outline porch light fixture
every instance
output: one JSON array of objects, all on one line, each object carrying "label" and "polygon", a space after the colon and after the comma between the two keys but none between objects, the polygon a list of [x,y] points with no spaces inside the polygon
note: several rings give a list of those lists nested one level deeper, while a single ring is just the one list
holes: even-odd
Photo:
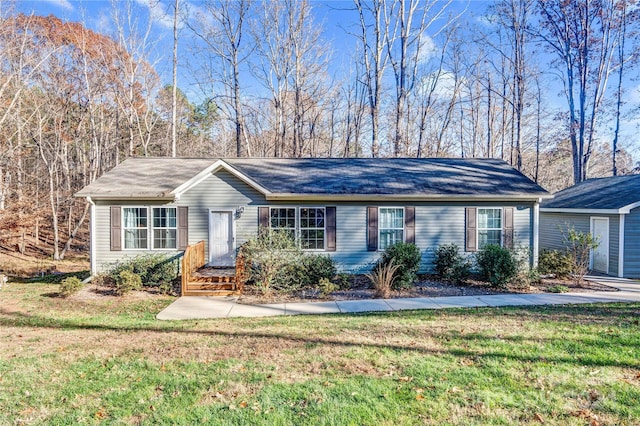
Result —
[{"label": "porch light fixture", "polygon": [[238,207],[235,212],[235,216],[236,218],[240,218],[242,214],[243,214],[245,209],[244,206],[238,206]]}]

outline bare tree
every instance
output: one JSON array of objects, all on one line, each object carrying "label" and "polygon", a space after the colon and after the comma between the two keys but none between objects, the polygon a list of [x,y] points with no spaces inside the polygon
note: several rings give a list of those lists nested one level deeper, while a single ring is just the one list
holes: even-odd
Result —
[{"label": "bare tree", "polygon": [[562,71],[564,87],[568,105],[569,122],[568,126],[572,149],[574,183],[579,183],[587,177],[597,118],[601,112],[602,101],[606,90],[609,76],[612,70],[612,57],[615,50],[615,43],[620,38],[615,36],[616,28],[613,21],[614,0],[586,0],[578,2],[558,0],[538,1],[538,8],[540,15],[540,27],[536,34],[542,42],[556,57],[555,65]]},{"label": "bare tree", "polygon": [[[244,42],[246,30],[246,22],[252,6],[251,0],[228,1],[224,0],[208,0],[203,4],[204,13],[197,15],[195,21],[187,25],[204,45],[199,54],[212,55],[205,62],[209,68],[208,74],[224,86],[225,94],[223,100],[230,110],[230,119],[234,125],[235,155],[240,157],[245,155],[247,146],[244,131],[243,100],[242,102],[240,66],[246,61],[249,54]],[[215,63],[216,59],[221,61],[222,67],[218,68]]]}]

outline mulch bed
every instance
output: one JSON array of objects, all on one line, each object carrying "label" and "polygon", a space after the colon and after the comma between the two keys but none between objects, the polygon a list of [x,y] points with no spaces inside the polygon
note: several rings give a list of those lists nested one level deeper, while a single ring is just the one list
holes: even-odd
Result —
[{"label": "mulch bed", "polygon": [[[608,286],[586,281],[579,285],[572,280],[553,278],[543,278],[541,282],[529,287],[522,287],[508,286],[504,288],[497,288],[489,286],[486,282],[471,280],[465,285],[456,285],[439,280],[434,276],[425,275],[421,277],[414,287],[391,292],[391,298],[437,297],[450,296],[472,296],[510,293],[515,294],[543,293],[548,292],[551,287],[560,286],[568,287],[568,292],[618,291],[616,289]],[[352,284],[351,288],[333,292],[323,298],[317,291],[309,290],[288,294],[277,294],[265,295],[257,288],[251,285],[245,286],[244,293],[238,298],[238,303],[245,304],[284,303],[319,301],[356,300],[375,299],[375,292],[370,286],[368,279],[359,275],[351,278]]]}]

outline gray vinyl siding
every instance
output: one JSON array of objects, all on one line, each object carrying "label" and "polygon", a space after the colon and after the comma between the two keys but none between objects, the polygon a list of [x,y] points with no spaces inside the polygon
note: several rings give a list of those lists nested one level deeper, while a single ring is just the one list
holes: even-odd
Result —
[{"label": "gray vinyl siding", "polygon": [[564,250],[566,246],[564,235],[565,235],[569,227],[574,227],[577,231],[587,233],[591,232],[591,218],[596,217],[609,218],[609,267],[608,274],[617,276],[618,272],[619,246],[619,216],[615,215],[579,213],[558,213],[540,212],[540,249]]},{"label": "gray vinyl siding", "polygon": [[631,211],[625,218],[624,259],[624,277],[629,278],[640,278],[640,207],[631,210]]},{"label": "gray vinyl siding", "polygon": [[[189,206],[189,245],[204,239],[208,251],[209,227],[209,210],[234,211],[243,206],[244,212],[235,219],[236,247],[256,235],[258,227],[258,206],[317,207],[336,206],[336,251],[326,253],[333,257],[340,271],[360,273],[369,271],[380,256],[380,252],[367,250],[367,206],[415,206],[415,241],[422,254],[421,272],[433,271],[433,254],[440,244],[456,243],[463,252],[465,244],[465,207],[505,207],[505,205],[493,203],[468,203],[398,202],[394,203],[356,202],[268,202],[262,194],[226,171],[221,171],[204,180],[182,195],[175,203],[166,205]],[[98,271],[124,257],[145,253],[145,251],[110,251],[109,238],[110,218],[109,205],[133,205],[148,206],[154,204],[147,202],[116,202],[98,203],[96,207],[96,262]],[[532,203],[509,204],[508,207],[514,207],[514,247],[530,248],[532,233]]]},{"label": "gray vinyl siding", "polygon": [[266,204],[264,196],[227,171],[221,171],[204,180],[181,196],[177,204],[189,207],[189,244],[194,244],[202,240],[205,240],[205,253],[209,253],[209,210],[234,212],[240,207],[244,207],[244,212],[234,218],[236,235],[236,248],[255,235],[257,230],[258,216],[257,206]]},{"label": "gray vinyl siding", "polygon": [[129,206],[150,207],[157,206],[178,207],[175,203],[124,200],[120,201],[111,201],[107,202],[101,201],[96,201],[95,214],[95,222],[96,235],[91,237],[95,239],[95,260],[97,272],[103,272],[115,263],[124,259],[150,253],[161,253],[169,255],[175,255],[180,252],[173,250],[131,250],[111,251],[110,246],[110,208],[112,205],[123,206]]}]

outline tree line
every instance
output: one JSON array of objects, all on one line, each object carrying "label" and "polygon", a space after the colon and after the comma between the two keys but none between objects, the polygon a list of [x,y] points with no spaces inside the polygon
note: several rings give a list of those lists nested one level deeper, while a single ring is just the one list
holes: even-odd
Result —
[{"label": "tree line", "polygon": [[[110,33],[98,33],[80,22],[66,22],[53,16],[24,15],[4,7],[0,35],[0,248],[36,251],[60,259],[73,248],[82,249],[87,240],[88,204],[72,195],[128,156],[261,157],[500,157],[553,192],[589,177],[630,173],[635,170],[629,151],[637,142],[623,139],[623,124],[638,116],[630,91],[638,60],[638,8],[632,0],[499,0],[475,19],[451,0],[357,0],[339,5],[354,19],[340,24],[345,38],[353,47],[347,65],[336,68],[331,44],[324,38],[323,25],[309,0],[207,0],[194,6],[178,1],[159,3],[174,20],[174,56],[158,56],[158,40],[151,20],[141,19],[135,2],[113,2]],[[177,86],[176,67],[185,68],[192,79],[188,92]],[[175,73],[171,85],[164,81],[158,69],[171,62]]]}]

